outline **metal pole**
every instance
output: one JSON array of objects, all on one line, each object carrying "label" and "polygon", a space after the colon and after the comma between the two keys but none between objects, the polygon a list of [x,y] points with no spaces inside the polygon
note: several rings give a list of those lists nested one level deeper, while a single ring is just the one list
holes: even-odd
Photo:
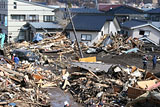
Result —
[{"label": "metal pole", "polygon": [[77,37],[76,31],[75,28],[71,15],[70,11],[67,5],[68,14],[69,12],[69,17],[73,30],[73,31],[77,44],[80,55],[81,58],[83,58],[83,54],[79,43]]}]

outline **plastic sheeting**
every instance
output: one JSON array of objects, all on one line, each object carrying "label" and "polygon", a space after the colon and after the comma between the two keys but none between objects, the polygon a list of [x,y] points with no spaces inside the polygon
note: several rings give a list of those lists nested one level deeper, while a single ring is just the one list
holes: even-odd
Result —
[{"label": "plastic sheeting", "polygon": [[35,34],[33,38],[33,42],[38,42],[44,39],[43,38],[42,36],[44,36],[38,33],[36,34]]}]

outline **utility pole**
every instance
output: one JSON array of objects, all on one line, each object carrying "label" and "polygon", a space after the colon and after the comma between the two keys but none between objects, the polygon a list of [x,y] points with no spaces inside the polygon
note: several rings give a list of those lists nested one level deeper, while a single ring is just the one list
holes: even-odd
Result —
[{"label": "utility pole", "polygon": [[77,38],[77,34],[75,28],[71,15],[70,11],[67,5],[67,9],[68,11],[69,17],[73,30],[73,31],[76,41],[80,55],[81,58],[83,58],[83,54],[79,43]]}]

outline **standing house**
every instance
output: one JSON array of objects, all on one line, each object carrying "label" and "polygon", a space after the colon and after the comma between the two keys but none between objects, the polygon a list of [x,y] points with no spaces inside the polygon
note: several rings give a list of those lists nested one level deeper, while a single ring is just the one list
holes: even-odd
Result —
[{"label": "standing house", "polygon": [[[66,26],[67,25],[69,21],[69,17],[68,12],[66,8],[58,8],[54,10],[55,14],[55,21],[62,25]],[[70,11],[72,16],[74,16],[78,14],[104,14],[104,12],[102,12],[94,8],[69,8]]]},{"label": "standing house", "polygon": [[155,26],[151,23],[147,21],[139,20],[134,20],[136,19],[125,22],[121,24],[121,28],[123,33],[128,36],[132,36],[134,38],[144,38],[144,37],[148,40],[155,44],[160,44],[160,29]]},{"label": "standing house", "polygon": [[119,23],[120,23],[133,19],[145,19],[145,15],[144,11],[140,10],[141,9],[136,8],[126,5],[122,5],[114,8],[110,8],[112,9],[106,11],[107,16],[108,15],[112,15],[116,16],[117,19]]},{"label": "standing house", "polygon": [[[79,14],[74,17],[73,18],[73,22],[76,30],[77,36],[78,41],[81,42],[87,43],[87,44],[91,46],[94,43],[98,42],[98,40],[106,34],[110,34],[112,32],[114,34],[121,30],[120,29],[119,25],[115,17],[113,16],[100,15],[90,14]],[[71,23],[69,23],[66,28],[67,33],[68,31],[68,36],[72,41],[76,39],[75,38],[72,27]]]},{"label": "standing house", "polygon": [[32,41],[33,38],[36,33],[39,33],[43,35],[47,34],[50,35],[56,34],[57,32],[61,32],[63,28],[62,27],[61,25],[51,22],[29,22],[23,26],[23,32],[24,30],[26,37],[25,35],[25,40],[28,41]]},{"label": "standing house", "polygon": [[147,11],[148,17],[149,20],[156,21],[160,21],[160,8],[155,8],[157,9],[154,9]]},{"label": "standing house", "polygon": [[[25,32],[26,28],[22,27],[28,22],[53,22],[54,20],[54,12],[52,12],[54,8],[44,5],[28,1],[22,0],[0,0],[0,24],[1,22],[0,30],[2,30],[7,36],[9,41],[16,41],[20,39],[26,39],[25,34],[26,34]],[[29,32],[32,34],[35,32]]]}]

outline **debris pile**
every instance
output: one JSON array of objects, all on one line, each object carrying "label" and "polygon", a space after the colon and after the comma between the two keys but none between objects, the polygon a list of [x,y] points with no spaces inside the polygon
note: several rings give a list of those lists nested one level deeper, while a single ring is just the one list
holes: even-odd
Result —
[{"label": "debris pile", "polygon": [[106,47],[106,50],[110,52],[115,51],[120,52],[118,53],[122,52],[123,54],[123,51],[127,51],[128,50],[136,47],[140,49],[142,48],[143,42],[139,40],[136,38],[130,38],[132,37],[127,38],[127,39],[120,35],[111,36],[110,34],[110,38],[112,41],[110,45],[109,43]]},{"label": "debris pile", "polygon": [[[106,70],[100,71],[101,69],[98,68],[94,65],[93,68],[91,66],[87,67],[89,65],[83,64],[86,65],[86,69],[82,64],[79,64],[78,67],[73,67],[74,71],[75,72],[70,72],[70,77],[68,73],[68,76],[69,80],[67,80],[67,87],[65,83],[65,87],[61,88],[64,89],[69,90],[77,102],[78,102],[84,105],[93,105],[93,103],[97,105],[102,102],[106,106],[124,106],[129,102],[141,95],[145,93],[148,89],[148,91],[151,91],[156,88],[153,86],[158,84],[159,79],[150,73],[145,71],[145,70],[137,68],[134,66],[123,67],[119,65],[111,65],[107,72]],[[91,65],[95,63],[93,63],[87,62]],[[99,64],[104,65],[104,62]],[[94,69],[97,68],[99,70]]]},{"label": "debris pile", "polygon": [[105,35],[104,38],[100,39],[101,40],[97,43],[93,45],[95,46],[89,48],[90,50],[89,49],[87,53],[97,53],[103,51],[107,53],[114,53],[119,55],[120,54],[125,53],[136,52],[141,50],[144,43],[142,43],[144,42],[136,38],[128,37],[130,38],[125,38],[124,36],[120,35],[116,34],[118,35]]},{"label": "debris pile", "polygon": [[50,104],[49,99],[49,95],[47,94],[47,90],[44,88],[53,87],[57,85],[53,82],[55,78],[56,77],[54,73],[53,73],[49,70],[45,70],[39,67],[36,67],[32,64],[24,64],[21,66],[19,66],[15,71],[14,68],[14,62],[4,57],[0,57],[0,82],[1,86],[0,93],[1,93],[0,100],[0,105],[17,106],[22,107],[22,106],[26,107],[35,106],[49,106]]},{"label": "debris pile", "polygon": [[[28,42],[24,41],[21,43],[14,43],[10,45],[5,47],[8,54],[9,53],[13,50],[16,49],[29,49],[33,51],[34,52],[35,52],[37,48],[39,51],[39,52],[44,53],[61,53],[63,54],[68,53],[72,53],[76,50],[78,50],[77,46],[76,48],[76,43],[72,43],[65,35],[57,33],[57,35],[53,35],[55,36],[45,38],[37,43]],[[80,44],[83,49],[89,48],[82,43]]]}]

